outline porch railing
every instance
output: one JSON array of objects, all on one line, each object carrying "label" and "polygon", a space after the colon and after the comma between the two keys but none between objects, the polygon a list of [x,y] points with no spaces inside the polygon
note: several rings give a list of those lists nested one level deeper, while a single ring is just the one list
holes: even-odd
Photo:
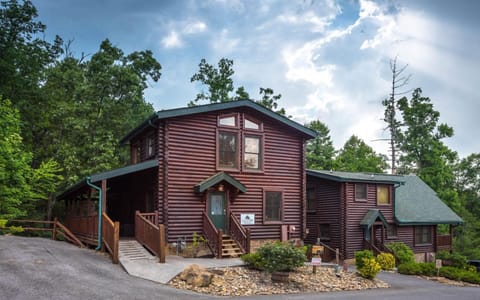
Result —
[{"label": "porch railing", "polygon": [[102,240],[107,250],[112,256],[112,262],[116,264],[119,258],[119,229],[120,225],[119,222],[113,222],[104,211],[102,214]]},{"label": "porch railing", "polygon": [[370,250],[375,254],[373,255],[377,255],[385,251],[380,250],[379,248],[369,241],[368,240],[364,239],[365,247],[366,249]]},{"label": "porch railing", "polygon": [[437,235],[437,251],[444,250],[451,250],[452,248],[452,239],[451,235],[447,234],[445,235]]},{"label": "porch railing", "polygon": [[217,258],[222,258],[223,238],[223,234],[221,229],[219,230],[216,228],[204,210],[203,213],[203,232],[208,241],[208,244],[210,248],[214,254]]},{"label": "porch railing", "polygon": [[231,211],[229,219],[229,231],[230,235],[239,245],[241,249],[244,253],[250,253],[250,229],[245,229],[240,223],[233,213]]},{"label": "porch railing", "polygon": [[149,213],[140,213],[140,215],[150,222],[155,225],[158,225],[158,213],[156,210],[155,212]]},{"label": "porch railing", "polygon": [[145,215],[136,210],[135,215],[135,237],[137,241],[153,253],[159,258],[159,263],[165,263],[165,229],[163,224],[156,225],[151,221],[144,216]]},{"label": "porch railing", "polygon": [[71,217],[67,217],[65,221],[65,226],[83,242],[90,245],[97,246],[98,244],[97,236],[98,232],[98,215],[93,215],[91,216]]}]

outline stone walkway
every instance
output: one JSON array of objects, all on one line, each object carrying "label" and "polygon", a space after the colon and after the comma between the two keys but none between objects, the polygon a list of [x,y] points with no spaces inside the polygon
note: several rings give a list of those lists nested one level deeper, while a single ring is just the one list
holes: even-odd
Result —
[{"label": "stone walkway", "polygon": [[164,284],[168,282],[181,272],[182,272],[187,265],[196,264],[205,268],[222,267],[226,267],[243,265],[243,262],[238,258],[221,259],[207,258],[186,258],[171,255],[166,257],[166,263],[163,264],[159,263],[157,257],[152,255],[146,250],[135,240],[121,240],[119,247],[119,259],[120,263],[127,273],[133,276]]}]

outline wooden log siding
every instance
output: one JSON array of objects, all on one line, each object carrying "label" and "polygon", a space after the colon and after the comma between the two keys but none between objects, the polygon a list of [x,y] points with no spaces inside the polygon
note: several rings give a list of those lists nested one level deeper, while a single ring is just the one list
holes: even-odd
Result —
[{"label": "wooden log siding", "polygon": [[437,225],[431,225],[432,231],[432,244],[416,245],[415,242],[415,226],[397,226],[397,234],[396,238],[391,238],[386,240],[387,243],[393,241],[398,242],[402,242],[406,244],[416,253],[420,253],[435,252],[435,247],[437,240],[436,234],[437,232]]},{"label": "wooden log siding", "polygon": [[392,189],[390,192],[390,205],[377,205],[376,193],[377,189],[377,184],[367,184],[367,201],[355,201],[355,183],[345,183],[346,195],[346,219],[345,238],[346,242],[345,249],[346,258],[354,258],[354,252],[364,249],[364,230],[359,225],[362,220],[369,209],[380,209],[388,223],[393,223]]},{"label": "wooden log siding", "polygon": [[[164,223],[168,224],[168,242],[173,242],[180,237],[191,238],[193,232],[202,232],[202,212],[205,208],[206,204],[202,195],[195,194],[193,190],[194,185],[218,172],[216,159],[217,115],[231,113],[235,111],[228,111],[206,113],[175,118],[159,123],[160,128],[159,133],[163,133],[163,151],[163,158],[164,172],[159,172],[159,208],[163,202],[164,209],[163,214]],[[244,184],[248,193],[235,195],[233,202],[228,200],[227,209],[227,215],[231,210],[239,218],[240,213],[255,213],[255,225],[250,225],[252,239],[280,239],[281,228],[279,224],[263,225],[263,187],[283,188],[284,214],[283,224],[293,225],[298,229],[290,237],[295,238],[300,238],[302,214],[302,162],[299,155],[303,148],[303,139],[298,133],[287,127],[269,119],[264,119],[253,111],[248,109],[238,111],[263,122],[264,152],[263,172],[245,172],[233,171],[228,173]],[[243,149],[243,134],[239,134],[239,150]],[[163,182],[166,187],[162,199],[160,191]],[[243,128],[243,120],[240,116],[240,128]]]}]

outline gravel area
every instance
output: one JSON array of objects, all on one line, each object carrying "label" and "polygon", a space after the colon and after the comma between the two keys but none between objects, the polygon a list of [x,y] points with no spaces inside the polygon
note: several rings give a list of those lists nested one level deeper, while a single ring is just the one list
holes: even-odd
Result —
[{"label": "gravel area", "polygon": [[272,282],[270,278],[270,274],[249,269],[245,267],[232,267],[220,269],[224,275],[214,275],[212,282],[208,287],[196,287],[189,285],[177,276],[168,283],[170,285],[179,289],[184,289],[206,294],[221,296],[238,296],[303,293],[339,291],[372,289],[379,288],[388,288],[389,284],[377,279],[371,280],[365,279],[352,272],[341,272],[339,277],[336,276],[335,271],[331,268],[318,268],[316,274],[313,274],[312,267],[302,267],[290,273],[290,279],[288,283],[282,283]]}]

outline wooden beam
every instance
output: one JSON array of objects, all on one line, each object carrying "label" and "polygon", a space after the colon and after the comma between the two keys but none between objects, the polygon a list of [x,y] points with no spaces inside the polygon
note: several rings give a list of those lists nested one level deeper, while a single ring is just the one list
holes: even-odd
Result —
[{"label": "wooden beam", "polygon": [[166,254],[165,233],[165,228],[164,224],[160,224],[158,225],[159,229],[159,255],[158,253],[160,263],[165,263]]},{"label": "wooden beam", "polygon": [[105,179],[103,179],[101,183],[102,195],[102,200],[101,198],[102,204],[102,213],[107,211],[106,208],[107,202],[106,204],[107,194],[107,180]]}]

